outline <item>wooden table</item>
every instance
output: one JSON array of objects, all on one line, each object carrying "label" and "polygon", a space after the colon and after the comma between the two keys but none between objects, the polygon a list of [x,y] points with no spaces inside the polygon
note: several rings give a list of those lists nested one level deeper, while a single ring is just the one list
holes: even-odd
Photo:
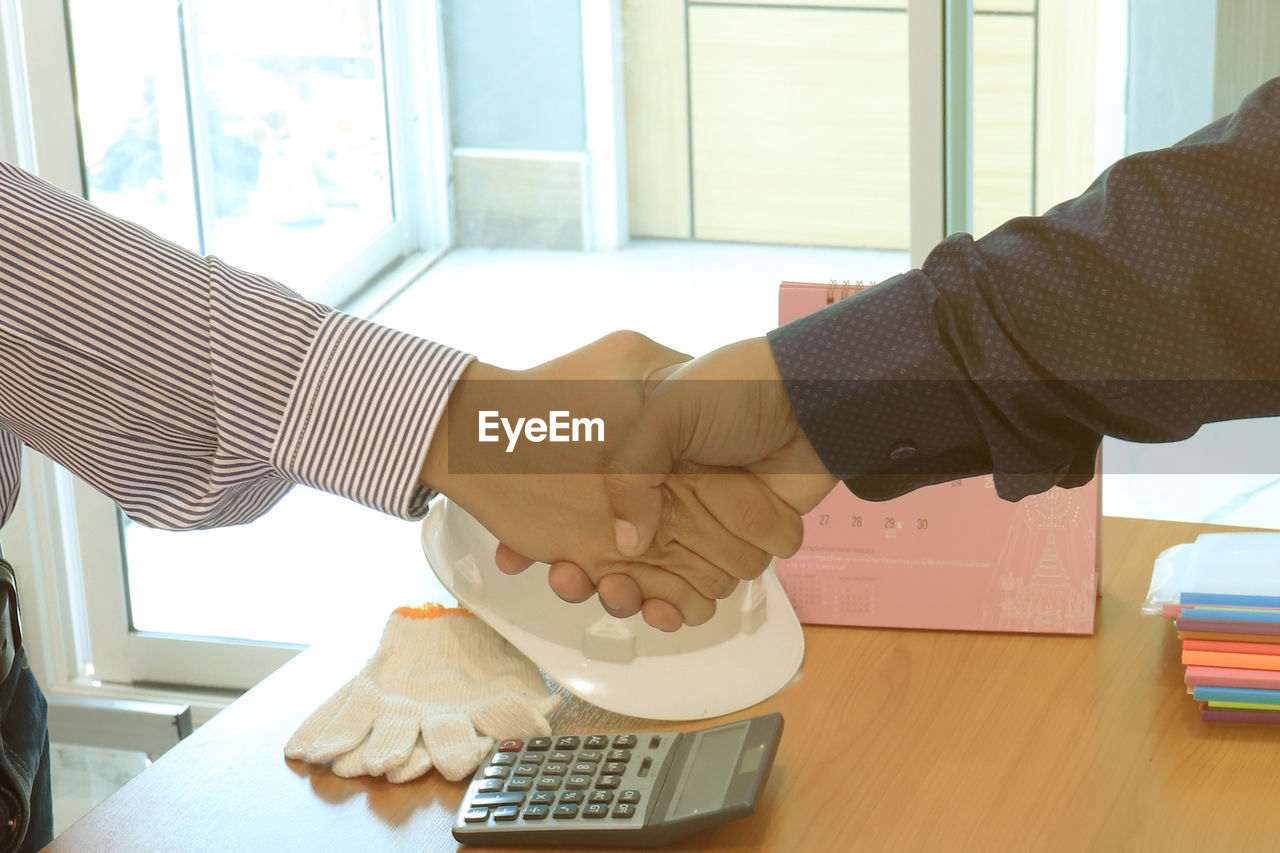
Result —
[{"label": "wooden table", "polygon": [[[1202,723],[1183,685],[1178,646],[1168,621],[1139,614],[1153,558],[1166,546],[1194,538],[1203,526],[1106,518],[1104,525],[1104,569],[1098,635],[1091,638],[809,627],[803,675],[783,693],[735,718],[777,710],[787,721],[780,749],[757,814],[687,840],[679,849],[800,851],[866,850],[1257,850],[1280,845],[1280,727]],[[415,851],[456,849],[449,829],[464,786],[432,775],[413,783],[394,785],[380,779],[341,779],[323,768],[284,760],[281,747],[300,720],[355,672],[371,649],[314,647],[241,698],[63,834],[49,849],[64,851]],[[630,720],[570,699],[553,720],[556,733],[680,727]]]}]

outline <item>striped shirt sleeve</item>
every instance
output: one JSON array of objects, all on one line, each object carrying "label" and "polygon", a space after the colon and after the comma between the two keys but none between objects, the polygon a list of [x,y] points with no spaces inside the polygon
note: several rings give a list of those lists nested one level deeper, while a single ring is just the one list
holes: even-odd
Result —
[{"label": "striped shirt sleeve", "polygon": [[247,522],[262,514],[298,482],[407,519],[422,517],[430,493],[417,485],[417,476],[452,386],[469,361],[469,355],[311,302],[278,283],[194,254],[131,224],[116,219],[10,165],[0,163],[0,519],[8,515],[17,490],[17,439],[65,465],[118,503],[130,517],[145,524],[175,529],[206,528]]},{"label": "striped shirt sleeve", "polygon": [[0,528],[5,524],[15,505],[20,481],[21,445],[17,438],[0,427]]}]

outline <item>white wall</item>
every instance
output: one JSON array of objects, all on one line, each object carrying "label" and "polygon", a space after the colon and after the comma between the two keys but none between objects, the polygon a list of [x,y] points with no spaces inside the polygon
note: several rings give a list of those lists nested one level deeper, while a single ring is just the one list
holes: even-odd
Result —
[{"label": "white wall", "polygon": [[1129,0],[1129,71],[1128,75],[1126,153],[1166,147],[1213,120],[1213,103],[1217,0]]},{"label": "white wall", "polygon": [[585,142],[582,23],[580,0],[443,0],[444,34],[453,142],[455,147],[566,151],[583,151]]}]

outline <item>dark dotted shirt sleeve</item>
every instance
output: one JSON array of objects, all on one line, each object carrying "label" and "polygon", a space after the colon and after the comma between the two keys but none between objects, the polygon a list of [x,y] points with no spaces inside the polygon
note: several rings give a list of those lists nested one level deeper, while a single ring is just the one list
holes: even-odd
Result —
[{"label": "dark dotted shirt sleeve", "polygon": [[1013,500],[1057,485],[1074,486],[1090,480],[1102,435],[1137,441],[1179,441],[1210,421],[1280,415],[1280,83],[1280,77],[1255,90],[1236,111],[1170,148],[1127,156],[1108,169],[1080,196],[1038,217],[1015,218],[981,239],[955,234],[935,248],[919,268],[772,332],[770,342],[800,423],[828,468],[862,498],[887,499],[928,484],[994,471],[1000,496]]}]

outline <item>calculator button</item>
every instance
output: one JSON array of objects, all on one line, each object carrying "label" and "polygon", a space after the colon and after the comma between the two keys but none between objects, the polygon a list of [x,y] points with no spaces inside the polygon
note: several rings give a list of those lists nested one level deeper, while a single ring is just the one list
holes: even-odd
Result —
[{"label": "calculator button", "polygon": [[558,805],[553,812],[553,819],[572,819],[577,817],[578,809],[577,805]]},{"label": "calculator button", "polygon": [[510,773],[510,768],[503,766],[490,766],[483,769],[483,774],[485,778],[495,779],[502,779],[507,777]]},{"label": "calculator button", "polygon": [[537,737],[529,741],[526,748],[533,751],[545,751],[551,747],[552,739],[548,737]]},{"label": "calculator button", "polygon": [[657,735],[653,735],[650,739],[649,744],[649,749],[656,749],[660,747],[661,743],[661,736]]},{"label": "calculator button", "polygon": [[540,820],[545,819],[549,811],[549,806],[544,804],[531,804],[524,809],[523,817],[527,820]]},{"label": "calculator button", "polygon": [[510,821],[515,820],[519,811],[518,806],[503,806],[494,810],[493,817],[495,821]]},{"label": "calculator button", "polygon": [[614,775],[601,775],[596,784],[597,789],[616,789],[620,783],[620,776]]},{"label": "calculator button", "polygon": [[485,793],[501,791],[503,787],[503,779],[485,779],[476,787],[478,792]]},{"label": "calculator button", "polygon": [[641,799],[640,791],[628,789],[629,790],[624,790],[619,793],[619,803],[624,804],[635,804],[639,803]]},{"label": "calculator button", "polygon": [[538,779],[536,786],[539,791],[554,790],[559,789],[562,779],[558,776],[543,776]]},{"label": "calculator button", "polygon": [[574,750],[578,749],[581,739],[577,736],[562,736],[556,740],[556,750]]},{"label": "calculator button", "polygon": [[552,763],[547,763],[543,769],[543,772],[547,775],[564,776],[568,771],[568,764],[560,763],[550,762]]},{"label": "calculator button", "polygon": [[566,789],[578,790],[582,790],[590,787],[592,779],[591,775],[587,775],[575,774],[568,777],[565,784]]},{"label": "calculator button", "polygon": [[498,753],[491,759],[490,764],[496,766],[509,766],[516,763],[517,758],[514,753]]},{"label": "calculator button", "polygon": [[607,817],[609,813],[609,809],[608,805],[600,804],[589,804],[582,809],[582,816],[585,818],[597,819]]},{"label": "calculator button", "polygon": [[636,807],[630,804],[620,803],[614,807],[612,814],[614,818],[619,818],[626,819],[635,816]]},{"label": "calculator button", "polygon": [[528,763],[522,763],[515,766],[512,772],[512,776],[534,776],[539,774],[539,768],[536,764]]},{"label": "calculator button", "polygon": [[627,765],[621,762],[607,762],[603,767],[602,774],[619,775],[625,773]]},{"label": "calculator button", "polygon": [[607,756],[607,760],[611,762],[625,762],[629,761],[631,754],[629,750],[625,749],[612,749]]},{"label": "calculator button", "polygon": [[537,792],[530,795],[529,800],[530,804],[536,804],[549,805],[554,804],[556,797],[555,793],[551,792]]},{"label": "calculator button", "polygon": [[593,735],[585,738],[584,744],[584,748],[594,750],[603,749],[608,746],[608,737],[601,735]]},{"label": "calculator button", "polygon": [[501,742],[498,748],[498,752],[519,752],[523,747],[523,741],[519,739],[509,739]]},{"label": "calculator button", "polygon": [[488,808],[470,808],[464,814],[464,821],[468,823],[485,822],[488,817]]},{"label": "calculator button", "polygon": [[578,760],[580,761],[596,763],[600,761],[602,757],[602,753],[598,750],[583,750],[578,755]]},{"label": "calculator button", "polygon": [[574,760],[574,753],[566,751],[556,751],[549,754],[548,761],[567,764]]},{"label": "calculator button", "polygon": [[593,804],[610,804],[614,796],[612,791],[602,791],[598,790],[590,793],[588,801]]},{"label": "calculator button", "polygon": [[558,802],[561,804],[578,805],[584,801],[584,793],[581,791],[567,791],[560,794]]},{"label": "calculator button", "polygon": [[527,791],[532,787],[533,779],[527,776],[512,777],[508,782],[506,788],[509,791]]},{"label": "calculator button", "polygon": [[596,768],[595,764],[587,762],[578,762],[573,765],[572,769],[572,773],[577,774],[594,775]]},{"label": "calculator button", "polygon": [[533,764],[538,765],[542,763],[545,758],[544,754],[536,752],[530,752],[526,751],[520,758],[520,763],[527,764]]},{"label": "calculator button", "polygon": [[637,743],[637,737],[633,734],[616,735],[613,740],[613,747],[616,749],[630,749],[635,747]]},{"label": "calculator button", "polygon": [[471,807],[490,807],[512,805],[520,805],[526,796],[522,793],[490,793],[488,794],[478,794],[473,796],[470,803]]}]

